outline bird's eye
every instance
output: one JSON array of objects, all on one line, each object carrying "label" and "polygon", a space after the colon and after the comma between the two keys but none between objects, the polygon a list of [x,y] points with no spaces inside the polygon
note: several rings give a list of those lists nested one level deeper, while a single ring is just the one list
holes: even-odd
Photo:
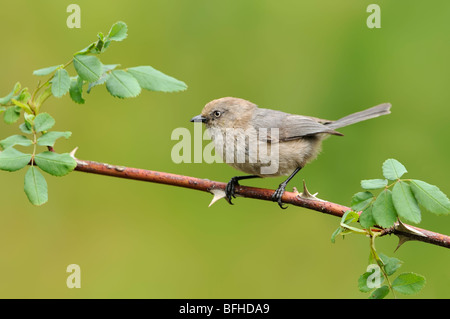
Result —
[{"label": "bird's eye", "polygon": [[213,112],[213,115],[217,118],[219,118],[220,117],[222,113],[221,112],[216,110],[216,111]]}]

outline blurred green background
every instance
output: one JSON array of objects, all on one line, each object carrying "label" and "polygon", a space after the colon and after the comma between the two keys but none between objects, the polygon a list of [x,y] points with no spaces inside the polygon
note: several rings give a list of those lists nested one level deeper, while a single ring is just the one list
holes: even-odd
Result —
[{"label": "blurred green background", "polygon": [[[349,205],[352,195],[360,190],[360,179],[381,178],[381,164],[389,157],[404,163],[412,177],[437,185],[446,193],[450,193],[448,165],[449,161],[450,49],[449,35],[450,2],[377,1],[381,8],[382,29],[369,29],[366,25],[368,1],[280,1],[246,0],[218,1],[205,0],[125,1],[120,2],[79,0],[82,21],[80,30],[66,27],[68,1],[35,1],[3,1],[0,7],[0,26],[3,31],[0,55],[0,96],[6,95],[16,81],[33,89],[39,79],[31,74],[33,70],[65,62],[76,52],[95,40],[98,31],[106,33],[114,22],[121,20],[129,25],[128,37],[124,42],[114,43],[101,58],[105,64],[119,63],[124,66],[150,65],[187,83],[190,89],[181,93],[168,94],[143,91],[138,98],[123,100],[111,97],[104,87],[93,88],[84,105],[75,105],[68,96],[50,99],[44,109],[56,119],[55,130],[72,130],[72,138],[57,142],[57,151],[66,152],[78,146],[78,158],[225,181],[240,173],[225,164],[174,164],[171,159],[171,131],[179,126],[194,129],[188,119],[198,114],[208,101],[225,96],[245,98],[259,105],[294,113],[334,119],[383,102],[391,102],[393,106],[391,115],[342,129],[345,138],[333,137],[324,142],[322,155],[301,172],[290,185],[300,187],[302,178],[323,199]],[[62,178],[48,176],[49,202],[41,207],[32,207],[23,191],[24,170],[16,173],[0,172],[1,213],[0,218],[0,298],[367,298],[357,287],[357,278],[365,271],[368,261],[368,241],[357,236],[348,236],[332,244],[329,238],[340,222],[334,217],[295,207],[283,211],[274,203],[238,198],[232,207],[223,200],[208,208],[211,196],[206,193],[163,185],[125,180],[76,172]],[[406,262],[401,270],[417,272],[427,278],[426,286],[416,298],[450,298],[450,254],[446,249],[417,242],[407,243],[394,254],[397,238],[387,236],[379,240],[378,250]],[[438,217],[424,211],[422,227],[449,235],[450,217]],[[66,267],[73,263],[81,266],[81,289],[68,289]],[[252,181],[244,184],[275,189],[282,177]],[[19,133],[17,125],[8,126],[1,122],[0,138]]]}]

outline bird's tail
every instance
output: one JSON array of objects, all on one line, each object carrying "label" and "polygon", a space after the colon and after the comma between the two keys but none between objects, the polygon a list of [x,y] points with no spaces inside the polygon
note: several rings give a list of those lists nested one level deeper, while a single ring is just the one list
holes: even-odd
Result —
[{"label": "bird's tail", "polygon": [[329,124],[325,125],[332,129],[335,129],[343,127],[359,122],[380,116],[390,114],[391,103],[385,103],[370,108],[363,111],[357,112],[344,117]]}]

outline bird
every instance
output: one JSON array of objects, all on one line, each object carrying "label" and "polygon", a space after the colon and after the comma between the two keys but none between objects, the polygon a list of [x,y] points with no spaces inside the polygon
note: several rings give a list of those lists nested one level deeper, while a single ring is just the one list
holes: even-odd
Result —
[{"label": "bird", "polygon": [[[284,209],[282,197],[287,185],[302,168],[317,157],[321,150],[322,141],[331,135],[344,136],[337,129],[353,124],[380,116],[390,114],[391,103],[384,103],[346,116],[334,121],[308,116],[287,113],[277,110],[262,108],[247,100],[234,97],[224,97],[210,101],[205,105],[200,115],[193,117],[190,122],[200,122],[204,124],[214,143],[215,149],[229,165],[249,175],[232,177],[225,188],[225,193],[229,203],[232,204],[232,198],[235,198],[235,188],[241,180],[265,177],[288,176],[278,187],[270,198]],[[266,153],[260,152],[265,149]],[[271,170],[267,168],[273,166]]]}]

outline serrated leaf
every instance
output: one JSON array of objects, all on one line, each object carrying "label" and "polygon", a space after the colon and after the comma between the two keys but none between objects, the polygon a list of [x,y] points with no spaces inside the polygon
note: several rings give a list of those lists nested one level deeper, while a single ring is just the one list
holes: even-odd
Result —
[{"label": "serrated leaf", "polygon": [[360,225],[364,228],[369,228],[375,225],[376,223],[372,213],[373,207],[371,204],[370,206],[363,210],[361,214],[359,219]]},{"label": "serrated leaf", "polygon": [[12,91],[7,95],[4,97],[0,98],[0,105],[2,104],[4,105],[9,103],[11,99],[12,98],[17,94],[18,94],[21,88],[21,86],[19,82],[17,82],[14,87]]},{"label": "serrated leaf", "polygon": [[125,39],[127,36],[127,25],[123,22],[119,21],[112,26],[108,34],[107,38],[108,38],[111,40],[117,41],[121,41]]},{"label": "serrated leaf", "polygon": [[72,133],[67,131],[68,132],[64,132],[50,131],[52,132],[47,132],[47,133],[38,138],[37,143],[38,145],[45,146],[51,146],[53,147],[57,139],[64,137],[67,139],[71,136]]},{"label": "serrated leaf", "polygon": [[102,64],[98,58],[94,56],[90,55],[82,55],[78,54],[73,57],[73,63],[76,71],[81,78],[82,79],[88,82],[92,82],[97,81],[100,77],[102,73]]},{"label": "serrated leaf", "polygon": [[361,182],[361,186],[363,189],[370,190],[378,189],[386,187],[388,182],[386,179],[372,179],[368,180],[362,180]]},{"label": "serrated leaf", "polygon": [[388,159],[383,163],[382,167],[383,175],[386,179],[391,180],[396,180],[402,177],[407,171],[404,165],[402,164],[398,161],[394,159]]},{"label": "serrated leaf", "polygon": [[28,165],[31,160],[32,154],[25,154],[11,147],[9,147],[0,153],[0,169],[11,172],[19,170]]},{"label": "serrated leaf", "polygon": [[423,276],[410,272],[412,273],[403,273],[398,276],[392,283],[392,288],[397,291],[403,294],[409,295],[417,293],[424,287],[425,283],[425,279]]},{"label": "serrated leaf", "polygon": [[377,225],[386,228],[393,226],[397,218],[397,213],[394,206],[392,198],[392,194],[390,190],[383,190],[379,195],[373,204],[372,213],[374,219]]},{"label": "serrated leaf", "polygon": [[54,123],[55,125],[55,120],[47,113],[40,113],[35,117],[34,122],[35,131],[38,132],[46,131],[53,127]]},{"label": "serrated leaf", "polygon": [[137,67],[128,68],[127,70],[130,74],[136,78],[142,88],[152,91],[171,92],[183,91],[187,89],[187,85],[183,82],[165,74],[157,70],[150,66],[139,66]]},{"label": "serrated leaf", "polygon": [[415,197],[421,206],[431,212],[440,215],[442,214],[445,215],[450,213],[450,202],[448,198],[437,186],[429,184],[423,181],[417,180],[411,180],[410,184]]},{"label": "serrated leaf", "polygon": [[373,198],[373,194],[370,192],[357,192],[352,198],[351,204],[351,208],[355,211],[359,211],[363,209],[371,202]]},{"label": "serrated leaf", "polygon": [[44,177],[40,172],[35,166],[31,166],[27,171],[25,175],[24,190],[30,202],[34,205],[40,206],[48,201],[48,192],[47,183]]},{"label": "serrated leaf", "polygon": [[111,95],[121,98],[126,98],[135,97],[140,94],[141,88],[137,80],[131,75],[123,70],[113,70],[107,79],[106,84],[107,89]]},{"label": "serrated leaf", "polygon": [[58,153],[47,151],[43,152],[35,156],[35,162],[38,167],[44,171],[52,175],[57,176],[63,176],[71,172],[75,168],[77,164],[75,160],[71,157],[69,153],[58,154]]},{"label": "serrated leaf", "polygon": [[378,253],[378,254],[382,261],[384,265],[384,269],[388,276],[392,275],[398,269],[402,266],[403,262],[400,260],[394,257],[389,257],[381,253]]},{"label": "serrated leaf", "polygon": [[392,193],[393,202],[396,210],[399,216],[410,222],[416,223],[420,223],[421,219],[421,214],[420,209],[410,187],[407,183],[402,181],[398,181],[394,186]]},{"label": "serrated leaf", "polygon": [[369,299],[382,299],[388,295],[389,291],[389,290],[388,286],[385,285],[381,287],[376,289],[369,295]]},{"label": "serrated leaf", "polygon": [[72,100],[76,103],[80,104],[84,104],[85,102],[84,98],[82,96],[83,80],[78,76],[75,77],[71,79],[69,93]]},{"label": "serrated leaf", "polygon": [[25,146],[29,146],[32,145],[32,141],[26,137],[21,135],[13,135],[0,141],[0,146],[4,149],[17,145]]},{"label": "serrated leaf", "polygon": [[111,71],[115,69],[120,64],[116,64],[112,65],[102,65],[103,71],[103,73],[97,81],[88,84],[87,93],[90,93],[91,89],[96,86],[103,84],[106,82],[109,75],[108,71]]},{"label": "serrated leaf", "polygon": [[53,72],[57,69],[63,66],[61,65],[55,65],[57,66],[52,66],[40,69],[33,71],[33,74],[37,76],[43,76],[51,74]]},{"label": "serrated leaf", "polygon": [[53,96],[58,97],[56,98],[61,97],[67,93],[69,91],[71,82],[70,77],[68,73],[65,69],[58,69],[53,77],[51,81],[52,85],[51,84],[51,89]]}]

